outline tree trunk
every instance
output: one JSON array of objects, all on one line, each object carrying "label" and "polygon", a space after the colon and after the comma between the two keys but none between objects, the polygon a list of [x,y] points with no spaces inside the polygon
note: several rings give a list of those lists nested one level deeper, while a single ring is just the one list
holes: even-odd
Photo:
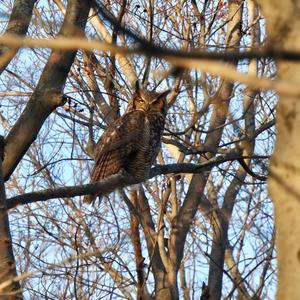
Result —
[{"label": "tree trunk", "polygon": [[[25,35],[27,32],[30,22],[32,15],[33,8],[36,0],[16,0],[11,14],[10,19],[5,32],[6,34]],[[15,49],[4,47],[0,47],[0,56],[5,56],[5,62],[0,67],[0,74],[3,72],[11,60],[15,55],[19,49]]]},{"label": "tree trunk", "polygon": [[5,189],[3,177],[2,166],[4,140],[2,136],[0,142],[0,299],[22,299],[21,290],[18,281],[14,281],[14,277],[18,274],[16,272],[15,261],[12,246],[9,224],[8,216],[7,211]]},{"label": "tree trunk", "polygon": [[[4,179],[8,179],[11,174],[30,146],[35,139],[39,131],[46,119],[56,107],[62,104],[62,92],[67,75],[75,57],[77,51],[69,52],[64,52],[56,50],[52,52],[36,89],[22,114],[8,135],[5,141],[5,153],[3,158],[3,151],[4,143],[1,139],[0,168],[0,270],[0,299],[22,299],[21,291],[19,283],[14,281],[13,277],[16,277],[16,271],[11,239],[5,194]],[[73,35],[75,26],[79,31],[83,31],[87,18],[91,3],[90,1],[85,1],[73,0],[68,2],[68,7],[63,25],[60,34],[67,36]],[[7,31],[21,34],[25,34],[30,20],[32,8],[35,1],[16,1]],[[24,19],[20,18],[23,11]],[[15,24],[17,19],[21,24]]]},{"label": "tree trunk", "polygon": [[[4,180],[8,180],[10,176],[30,146],[36,138],[42,126],[51,113],[58,107],[64,104],[64,100],[62,93],[67,76],[74,59],[77,51],[64,52],[59,50],[54,50],[51,54],[41,76],[38,84],[35,90],[27,104],[23,112],[16,122],[6,138],[5,145],[5,154],[3,164],[3,172]],[[69,0],[65,18],[59,34],[65,36],[83,35],[84,30],[91,4],[91,1]]]},{"label": "tree trunk", "polygon": [[[277,232],[278,269],[278,286],[277,299],[300,299],[299,279],[300,277],[300,221],[299,217],[300,207],[300,141],[299,137],[300,119],[300,104],[299,97],[292,97],[281,94],[277,112],[277,139],[275,151],[271,161],[270,176],[268,182],[268,187],[275,206],[275,221]],[[261,0],[257,2],[261,5],[262,11],[266,19],[267,26],[268,44],[281,49],[300,50],[300,3],[297,1]],[[278,78],[287,82],[291,82],[300,85],[300,62],[292,62],[278,61]]]},{"label": "tree trunk", "polygon": [[164,275],[160,277],[162,278],[155,278],[156,286],[155,291],[156,289],[155,296],[156,294],[155,299],[158,300],[175,300],[179,299],[177,282],[172,284],[169,282],[167,274],[162,274]]}]

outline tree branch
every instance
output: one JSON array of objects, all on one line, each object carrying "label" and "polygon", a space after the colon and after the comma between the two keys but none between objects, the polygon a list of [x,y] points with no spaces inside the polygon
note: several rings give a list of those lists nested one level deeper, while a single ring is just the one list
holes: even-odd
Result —
[{"label": "tree branch", "polygon": [[[32,11],[36,0],[18,0],[14,2],[14,6],[12,10],[7,28],[5,32],[6,34],[25,35],[28,29],[32,15]],[[0,74],[3,72],[11,60],[15,55],[18,49],[19,48],[13,48],[11,49],[1,45],[0,50]]]},{"label": "tree branch", "polygon": [[[30,146],[37,136],[42,126],[47,118],[56,108],[64,103],[64,97],[62,97],[62,92],[67,76],[77,51],[65,52],[58,50],[52,52],[44,69],[36,89],[32,95],[21,115],[9,133],[5,140],[5,154],[3,164],[3,175],[5,180],[8,179]],[[75,34],[82,34],[87,18],[90,7],[90,1],[83,1],[73,0],[68,2],[68,7],[63,25],[60,32],[60,36],[71,36]]]},{"label": "tree branch", "polygon": [[[120,188],[139,183],[133,179],[133,178],[121,171],[117,174],[95,183],[85,184],[85,185],[61,187],[53,189],[46,189],[41,191],[24,194],[7,199],[7,203],[8,209],[21,205],[33,203],[33,202],[44,201],[57,198],[81,196],[86,194],[105,193],[113,192],[116,188]],[[242,156],[237,152],[233,152],[228,154],[216,156],[207,161],[198,164],[186,163],[171,164],[161,165],[157,165],[151,169],[148,180],[159,175],[185,173],[199,173],[225,162],[247,158]],[[269,158],[264,156],[253,156],[250,158]]]},{"label": "tree branch", "polygon": [[[62,51],[69,51],[80,48],[84,50],[91,51],[96,49],[104,51],[109,51],[113,54],[119,53],[124,55],[133,54],[138,54],[151,57],[153,56],[165,59],[173,65],[181,68],[196,69],[221,77],[228,81],[245,83],[248,87],[255,89],[268,90],[275,90],[280,93],[286,95],[299,97],[300,93],[299,86],[287,80],[272,80],[262,77],[258,79],[256,75],[251,75],[239,72],[232,66],[228,65],[224,65],[224,60],[231,61],[247,58],[262,58],[266,57],[280,59],[291,57],[300,59],[300,53],[289,50],[279,50],[264,48],[251,51],[240,52],[236,51],[232,51],[224,56],[225,52],[204,52],[198,51],[190,52],[173,50],[157,46],[153,46],[156,50],[152,52],[147,48],[129,48],[94,40],[90,40],[79,38],[71,38],[41,39],[22,38],[9,35],[0,37],[0,43],[13,47],[19,47],[23,46],[32,48],[39,47],[45,47],[55,49],[59,49]],[[215,61],[220,59],[221,62]]]}]

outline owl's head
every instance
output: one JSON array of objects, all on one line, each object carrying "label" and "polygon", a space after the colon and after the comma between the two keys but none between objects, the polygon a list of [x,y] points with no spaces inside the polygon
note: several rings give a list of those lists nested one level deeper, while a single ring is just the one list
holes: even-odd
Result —
[{"label": "owl's head", "polygon": [[160,113],[166,116],[168,107],[166,98],[170,91],[170,90],[165,91],[161,93],[153,92],[148,91],[141,88],[138,81],[136,83],[136,88],[135,93],[133,97],[132,109],[137,110],[141,110],[147,112],[155,112]]}]

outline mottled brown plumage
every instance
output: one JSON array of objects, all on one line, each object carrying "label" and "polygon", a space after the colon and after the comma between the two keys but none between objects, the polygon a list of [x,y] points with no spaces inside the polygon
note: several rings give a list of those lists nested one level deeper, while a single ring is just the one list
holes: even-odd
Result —
[{"label": "mottled brown plumage", "polygon": [[[95,152],[95,160],[94,167],[92,172],[91,181],[95,182],[117,173],[121,170],[123,170],[132,176],[136,181],[141,182],[145,180],[148,176],[151,165],[153,164],[160,149],[161,139],[164,128],[165,118],[167,110],[167,104],[166,97],[169,91],[161,93],[151,92],[141,89],[137,82],[135,94],[132,100],[130,109],[120,118],[113,124],[106,129],[96,145]],[[83,202],[91,203],[97,195],[86,195]]]}]

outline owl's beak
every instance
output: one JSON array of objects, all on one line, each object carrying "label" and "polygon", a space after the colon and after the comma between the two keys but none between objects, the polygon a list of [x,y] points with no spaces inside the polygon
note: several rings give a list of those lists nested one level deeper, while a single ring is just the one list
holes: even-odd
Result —
[{"label": "owl's beak", "polygon": [[150,104],[149,103],[145,103],[144,111],[149,111],[150,109]]}]

